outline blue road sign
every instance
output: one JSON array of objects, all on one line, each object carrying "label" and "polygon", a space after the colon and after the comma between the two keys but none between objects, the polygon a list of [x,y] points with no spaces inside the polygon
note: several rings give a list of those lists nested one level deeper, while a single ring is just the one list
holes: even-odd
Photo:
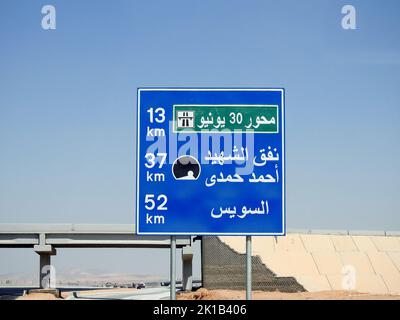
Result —
[{"label": "blue road sign", "polygon": [[172,88],[140,88],[138,92],[136,182],[136,233],[143,235],[285,235],[285,184],[284,89]]}]

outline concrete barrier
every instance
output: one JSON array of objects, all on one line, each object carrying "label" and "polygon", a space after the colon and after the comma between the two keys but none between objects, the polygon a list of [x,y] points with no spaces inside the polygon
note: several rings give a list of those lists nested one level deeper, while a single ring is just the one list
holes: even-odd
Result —
[{"label": "concrete barrier", "polygon": [[[320,231],[316,232],[309,230],[301,232],[290,233],[284,237],[253,237],[253,254],[261,259],[262,263],[278,277],[292,277],[308,291],[313,292],[332,290],[348,290],[376,294],[400,294],[400,233],[394,232],[339,231]],[[220,240],[237,253],[245,254],[245,237],[220,237]]]}]

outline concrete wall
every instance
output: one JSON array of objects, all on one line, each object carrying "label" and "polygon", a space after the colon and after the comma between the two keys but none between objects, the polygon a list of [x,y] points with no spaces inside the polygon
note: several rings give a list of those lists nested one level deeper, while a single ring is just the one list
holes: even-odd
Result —
[{"label": "concrete wall", "polygon": [[[259,256],[261,260],[272,272],[281,277],[293,277],[308,291],[313,292],[331,290],[354,290],[360,292],[379,294],[400,294],[400,236],[372,235],[361,233],[357,235],[341,234],[310,234],[290,233],[284,237],[253,237],[253,255]],[[245,237],[220,237],[220,240],[239,253],[245,253]]]}]

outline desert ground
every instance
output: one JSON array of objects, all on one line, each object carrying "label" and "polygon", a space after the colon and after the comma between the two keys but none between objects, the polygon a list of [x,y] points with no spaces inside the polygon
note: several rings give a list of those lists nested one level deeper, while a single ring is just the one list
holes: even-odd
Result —
[{"label": "desert ground", "polygon": [[[347,291],[332,291],[310,292],[287,293],[275,292],[253,291],[252,299],[255,300],[400,300],[400,295],[381,295],[364,293]],[[177,294],[177,300],[245,300],[245,290],[208,290],[204,288],[201,288],[194,292],[180,293]],[[62,300],[67,298],[72,293],[64,291],[59,299],[52,294],[46,293],[32,293],[17,298],[17,300]],[[88,293],[99,293],[104,290],[95,290]],[[119,289],[115,292],[119,292],[124,290]]]},{"label": "desert ground", "polygon": [[[252,297],[255,300],[400,300],[400,295],[379,295],[355,292],[343,291],[304,292],[292,293],[272,292],[254,291]],[[177,296],[178,300],[238,300],[245,299],[245,290],[209,290],[202,288],[195,292],[187,293],[182,293]]]}]

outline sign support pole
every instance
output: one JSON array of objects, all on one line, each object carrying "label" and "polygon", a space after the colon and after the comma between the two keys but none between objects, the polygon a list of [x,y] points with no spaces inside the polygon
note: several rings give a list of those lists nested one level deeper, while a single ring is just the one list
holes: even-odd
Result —
[{"label": "sign support pole", "polygon": [[252,237],[250,236],[246,236],[246,300],[251,300],[252,298],[252,252],[251,254],[252,248],[251,249],[252,242]]},{"label": "sign support pole", "polygon": [[170,259],[170,299],[172,300],[176,300],[176,237],[171,235]]}]

